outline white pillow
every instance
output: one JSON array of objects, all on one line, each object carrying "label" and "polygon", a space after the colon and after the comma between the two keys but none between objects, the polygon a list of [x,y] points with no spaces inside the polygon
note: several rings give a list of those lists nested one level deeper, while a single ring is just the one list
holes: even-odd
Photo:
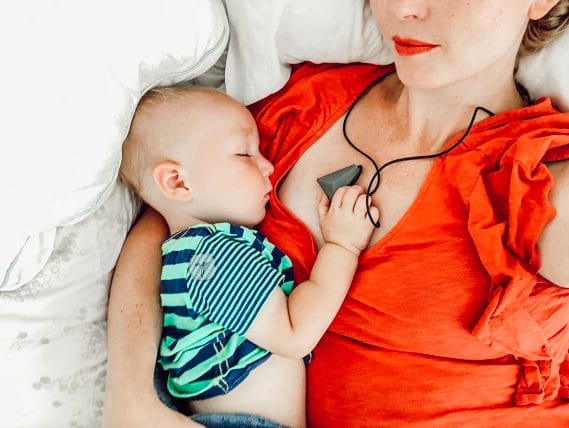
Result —
[{"label": "white pillow", "polygon": [[54,250],[43,268],[33,280],[16,290],[0,292],[0,380],[0,426],[14,428],[100,427],[102,423],[102,408],[104,395],[106,368],[106,311],[108,295],[108,284],[124,239],[137,210],[137,202],[124,186],[115,186],[113,191],[100,208],[73,226],[58,228],[55,234]]},{"label": "white pillow", "polygon": [[378,64],[387,64],[392,62],[392,54],[384,46],[367,0],[238,0],[226,0],[231,32],[226,68],[226,87],[229,94],[247,104],[254,102],[280,89],[290,77],[290,64],[299,63],[305,61],[320,62],[366,62]]},{"label": "white pillow", "polygon": [[[330,62],[346,63],[357,62],[384,64],[392,62],[393,55],[384,44],[367,0],[259,0],[227,0],[227,5],[231,34],[226,69],[226,87],[229,94],[248,104],[256,101],[280,89],[290,76],[290,64],[308,61],[317,63]],[[518,76],[534,99],[549,95],[560,109],[569,110],[569,28],[561,39],[538,53],[523,60],[520,66]]]},{"label": "white pillow", "polygon": [[554,41],[551,45],[532,55],[522,59],[520,65],[517,75],[518,80],[527,88],[532,98],[537,98],[546,96],[551,98],[556,107],[564,111],[569,111],[569,26],[558,40]]},{"label": "white pillow", "polygon": [[127,133],[135,107],[142,94],[152,87],[177,83],[198,76],[211,67],[222,54],[228,39],[228,26],[222,0],[171,0],[163,3],[150,0],[100,0],[96,2],[84,0],[30,0],[19,2],[7,2],[0,7],[0,37],[3,41],[1,70],[3,85],[0,108],[3,117],[0,135],[3,164],[0,170],[0,199],[4,208],[0,228],[0,290],[14,290],[31,280],[45,263],[53,247],[56,226],[73,225],[100,207],[114,187],[121,156],[121,145]]}]

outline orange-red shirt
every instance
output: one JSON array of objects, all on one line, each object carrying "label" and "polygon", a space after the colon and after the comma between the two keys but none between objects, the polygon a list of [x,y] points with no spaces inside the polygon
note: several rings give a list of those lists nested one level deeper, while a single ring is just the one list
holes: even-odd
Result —
[{"label": "orange-red shirt", "polygon": [[[536,244],[541,231],[555,213],[547,198],[554,181],[542,161],[569,158],[569,115],[557,112],[546,98],[532,106],[495,115],[476,124],[463,144],[448,154],[437,159],[412,206],[394,228],[362,254],[353,284],[337,317],[314,351],[314,358],[308,368],[308,415],[310,427],[430,425],[443,426],[533,426],[569,426],[569,384],[569,290],[554,286],[537,275],[540,262]],[[346,66],[305,64],[297,69],[283,90],[252,107],[261,135],[261,150],[276,167],[272,178],[275,189],[305,150],[342,116],[367,85],[393,68],[359,64]],[[296,282],[306,280],[318,252],[308,229],[279,201],[275,190],[260,230],[293,259]]]}]

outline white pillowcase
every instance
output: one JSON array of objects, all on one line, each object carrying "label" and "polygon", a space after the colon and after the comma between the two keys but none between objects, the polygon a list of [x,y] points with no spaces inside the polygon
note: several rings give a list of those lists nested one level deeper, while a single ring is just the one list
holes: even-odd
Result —
[{"label": "white pillowcase", "polygon": [[556,107],[564,111],[569,111],[569,28],[567,28],[561,36],[549,46],[536,53],[521,60],[519,70],[517,75],[518,79],[528,90],[532,98],[536,98],[545,96],[551,98]]},{"label": "white pillowcase", "polygon": [[[344,63],[357,62],[384,64],[392,62],[393,56],[384,43],[369,6],[369,2],[365,0],[263,0],[226,0],[231,31],[226,70],[226,87],[228,93],[247,104],[257,101],[282,88],[290,76],[290,64],[308,61],[317,63],[332,62]],[[536,54],[526,58],[521,63],[518,76],[534,99],[544,96],[550,96],[558,108],[569,111],[569,28],[560,40]]]},{"label": "white pillowcase", "polygon": [[280,89],[290,77],[290,64],[306,61],[319,62],[366,62],[378,64],[386,64],[392,62],[392,54],[384,46],[367,0],[226,0],[231,32],[226,68],[226,88],[228,93],[246,104],[250,104]]},{"label": "white pillowcase", "polygon": [[0,131],[3,165],[0,169],[1,198],[4,209],[0,226],[0,362],[0,426],[18,428],[101,427],[106,368],[106,311],[111,275],[127,232],[134,218],[138,202],[116,179],[121,153],[121,144],[128,131],[135,107],[143,93],[155,86],[172,84],[198,77],[211,82],[217,74],[203,75],[223,53],[230,35],[222,0],[171,0],[167,2],[132,0],[88,2],[84,0],[38,0],[33,2],[10,2],[0,7],[0,36],[5,43],[2,52],[4,60],[0,72],[5,83],[0,101],[4,119]]},{"label": "white pillowcase", "polygon": [[14,290],[31,280],[45,263],[53,247],[56,227],[74,224],[97,209],[114,189],[121,156],[121,145],[128,131],[135,107],[142,94],[152,87],[177,83],[199,76],[211,67],[224,51],[229,35],[225,11],[221,0],[171,0],[163,3],[150,0],[102,0],[95,2],[84,0],[36,0],[4,3],[0,9],[0,37],[3,41],[2,92],[0,108],[4,118],[0,133],[3,166],[0,170],[1,200],[4,207],[0,229],[0,290]]},{"label": "white pillowcase", "polygon": [[115,186],[113,191],[100,208],[75,225],[58,228],[55,236],[54,249],[43,268],[34,279],[16,290],[0,292],[0,380],[0,427],[21,428],[101,427],[106,371],[106,319],[109,282],[123,241],[137,211],[137,202],[124,186]]}]

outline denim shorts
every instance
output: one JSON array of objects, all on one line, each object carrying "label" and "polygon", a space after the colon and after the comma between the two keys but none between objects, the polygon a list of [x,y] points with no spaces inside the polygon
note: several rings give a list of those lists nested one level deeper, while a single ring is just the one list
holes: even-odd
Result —
[{"label": "denim shorts", "polygon": [[[258,416],[245,414],[231,413],[202,413],[202,414],[191,415],[191,419],[209,428],[244,428],[248,427],[255,428],[286,428],[286,427],[271,420]],[[154,382],[157,393],[161,401],[174,410],[180,411],[180,406],[181,400],[171,396],[168,392],[166,386],[167,374],[156,364],[155,371]]]},{"label": "denim shorts", "polygon": [[284,426],[268,419],[261,417],[247,414],[211,413],[205,413],[203,414],[198,414],[191,417],[194,421],[199,423],[209,428],[243,428],[247,427],[256,428],[285,428]]}]

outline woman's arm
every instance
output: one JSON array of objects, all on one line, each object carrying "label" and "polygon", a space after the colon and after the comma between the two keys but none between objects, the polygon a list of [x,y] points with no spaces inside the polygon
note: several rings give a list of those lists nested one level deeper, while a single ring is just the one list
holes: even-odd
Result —
[{"label": "woman's arm", "polygon": [[550,196],[550,200],[557,212],[556,216],[545,228],[538,242],[542,259],[542,266],[539,273],[552,282],[563,287],[569,287],[569,161],[563,161],[550,164],[548,167],[554,178],[555,184]]},{"label": "woman's arm", "polygon": [[108,310],[108,355],[107,386],[105,402],[105,425],[110,428],[115,427],[179,427],[198,426],[185,416],[170,409],[160,401],[155,390],[153,376],[162,325],[162,315],[159,299],[159,284],[161,260],[160,247],[161,243],[168,235],[167,225],[159,214],[152,209],[147,208],[128,236],[118,261],[112,282]]}]

